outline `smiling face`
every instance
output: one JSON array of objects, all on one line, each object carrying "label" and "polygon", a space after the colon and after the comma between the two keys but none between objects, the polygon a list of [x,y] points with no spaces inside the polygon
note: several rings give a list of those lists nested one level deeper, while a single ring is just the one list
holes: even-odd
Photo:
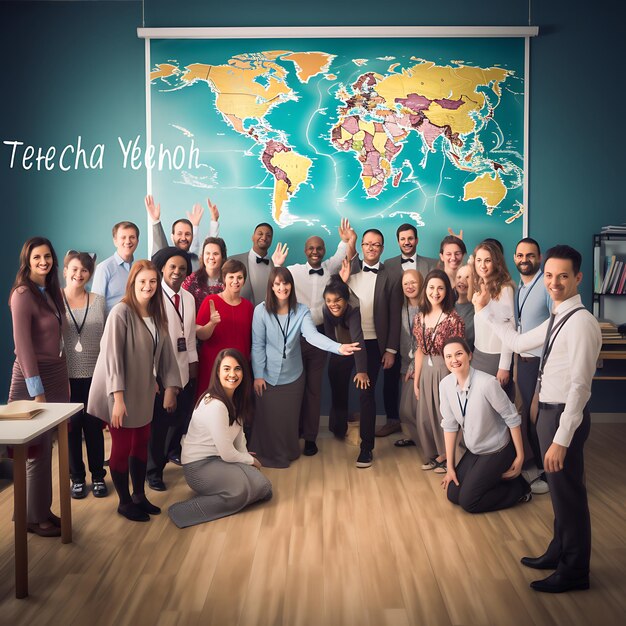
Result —
[{"label": "smiling face", "polygon": [[41,245],[33,248],[30,254],[29,261],[30,275],[30,279],[34,282],[44,287],[46,277],[52,268],[53,264],[53,259],[51,249],[46,245]]},{"label": "smiling face", "polygon": [[203,255],[203,263],[208,274],[213,275],[219,271],[224,261],[220,247],[220,246],[214,243],[209,243],[204,246]]},{"label": "smiling face", "polygon": [[402,280],[402,289],[405,297],[409,300],[415,300],[418,296],[420,285],[420,280],[417,271],[413,270],[408,270],[403,273]]},{"label": "smiling face", "polygon": [[411,257],[415,254],[418,242],[418,238],[414,234],[412,230],[407,230],[399,232],[398,236],[398,244],[402,253],[406,257]]},{"label": "smiling face", "polygon": [[67,287],[74,287],[83,289],[90,279],[91,275],[88,269],[81,263],[79,259],[76,258],[71,260],[63,270],[63,274],[65,281]]},{"label": "smiling face", "polygon": [[467,295],[469,288],[469,284],[471,272],[470,268],[467,264],[458,269],[456,276],[456,281],[455,286],[458,293],[462,295]]},{"label": "smiling face", "polygon": [[232,273],[227,273],[224,278],[225,292],[227,292],[229,296],[234,297],[238,296],[240,294],[241,290],[245,283],[245,279],[243,273],[240,271]]},{"label": "smiling face", "polygon": [[241,383],[243,379],[243,369],[236,359],[230,356],[224,356],[219,366],[219,370],[218,374],[221,385],[228,396],[232,398],[234,392]]},{"label": "smiling face", "polygon": [[140,306],[146,306],[155,293],[156,293],[158,280],[156,271],[148,269],[143,269],[136,275],[134,287],[135,298]]},{"label": "smiling face", "polygon": [[519,273],[523,276],[527,276],[531,277],[535,275],[540,268],[541,261],[541,257],[537,248],[534,244],[526,242],[518,244],[514,257],[514,261]]},{"label": "smiling face", "polygon": [[548,292],[555,304],[558,304],[572,297],[578,293],[578,286],[582,279],[582,272],[575,273],[573,267],[572,261],[568,259],[549,258],[544,265],[544,282]]},{"label": "smiling face", "polygon": [[187,274],[187,261],[181,256],[174,256],[167,260],[162,270],[163,278],[168,287],[176,293],[178,293]]},{"label": "smiling face", "polygon": [[307,239],[304,250],[308,263],[312,268],[317,269],[320,267],[326,251],[324,241],[319,237],[314,236]]},{"label": "smiling face", "polygon": [[117,252],[122,259],[127,262],[131,260],[138,244],[138,238],[136,230],[131,227],[119,227],[113,239]]},{"label": "smiling face", "polygon": [[475,255],[475,268],[479,277],[486,281],[494,274],[494,264],[490,251],[484,248],[478,248]]},{"label": "smiling face", "polygon": [[339,294],[332,293],[328,292],[324,297],[326,305],[331,314],[335,317],[341,317],[345,312],[349,303]]},{"label": "smiling face", "polygon": [[468,376],[470,367],[471,355],[466,352],[462,344],[458,343],[450,343],[445,346],[443,352],[444,361],[448,369],[451,373],[456,374],[459,378],[464,379]]},{"label": "smiling face", "polygon": [[381,236],[374,232],[368,232],[364,235],[361,246],[362,245],[363,258],[366,263],[371,266],[379,262],[381,256],[384,248]]},{"label": "smiling face", "polygon": [[444,265],[445,271],[456,271],[462,264],[464,255],[462,250],[456,243],[451,243],[444,245],[443,250],[440,254],[440,258]]},{"label": "smiling face", "polygon": [[446,287],[444,281],[438,278],[430,278],[426,287],[426,293],[428,300],[433,308],[437,307],[441,307],[443,301],[446,295]]},{"label": "smiling face", "polygon": [[193,240],[193,230],[187,223],[180,221],[173,224],[173,231],[171,237],[174,246],[184,251],[188,251]]},{"label": "smiling face", "polygon": [[281,276],[277,276],[272,284],[272,290],[277,299],[279,304],[287,302],[291,293],[292,288],[290,283],[286,282]]},{"label": "smiling face", "polygon": [[266,255],[272,243],[273,233],[269,227],[261,225],[256,228],[252,236],[253,249],[255,253],[262,257]]}]

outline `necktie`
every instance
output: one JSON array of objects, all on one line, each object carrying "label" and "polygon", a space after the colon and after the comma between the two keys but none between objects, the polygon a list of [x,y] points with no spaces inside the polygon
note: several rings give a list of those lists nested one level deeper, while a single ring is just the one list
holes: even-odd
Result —
[{"label": "necktie", "polygon": [[264,263],[265,265],[269,265],[269,259],[267,258],[256,257],[256,262],[257,264]]},{"label": "necktie", "polygon": [[179,294],[174,294],[174,298],[173,300],[176,310],[179,310],[180,296]]},{"label": "necktie", "polygon": [[371,272],[375,274],[377,274],[379,270],[377,268],[373,268],[366,265],[363,265],[363,271],[366,272]]},{"label": "necktie", "polygon": [[413,263],[414,261],[414,259],[412,258],[402,258],[401,260],[401,264],[407,263],[409,262]]},{"label": "necktie", "polygon": [[309,275],[318,274],[316,275],[323,276],[324,273],[323,268],[318,268],[320,269],[309,269]]}]

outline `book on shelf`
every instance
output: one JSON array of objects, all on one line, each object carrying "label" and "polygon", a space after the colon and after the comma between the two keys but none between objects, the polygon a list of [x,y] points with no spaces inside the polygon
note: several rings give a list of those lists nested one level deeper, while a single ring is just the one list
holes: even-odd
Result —
[{"label": "book on shelf", "polygon": [[44,409],[39,402],[26,400],[18,400],[5,405],[0,405],[0,419],[14,420],[15,419],[30,419],[44,411]]},{"label": "book on shelf", "polygon": [[605,256],[605,269],[604,276],[601,282],[599,289],[597,288],[599,281],[596,285],[596,293],[603,294],[611,294],[615,295],[624,293],[624,284],[626,281],[626,255],[622,254]]}]

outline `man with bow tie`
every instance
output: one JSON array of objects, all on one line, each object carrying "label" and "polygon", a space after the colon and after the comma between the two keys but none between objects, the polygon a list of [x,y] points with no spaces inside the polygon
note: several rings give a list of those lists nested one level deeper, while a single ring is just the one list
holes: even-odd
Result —
[{"label": "man with bow tie", "polygon": [[[434,258],[426,257],[417,254],[417,246],[419,241],[416,226],[406,223],[399,226],[396,232],[397,240],[401,254],[385,261],[385,266],[394,284],[401,284],[403,272],[409,269],[417,270],[424,277],[437,266],[438,260]],[[383,437],[401,431],[399,415],[399,394],[401,362],[399,356],[395,361],[393,367],[384,370],[384,380],[383,395],[387,422],[376,431],[376,436]]]},{"label": "man with bow tie", "polygon": [[[347,219],[342,219],[338,229],[340,240],[335,253],[330,259],[323,260],[326,253],[325,243],[323,239],[317,236],[310,237],[305,241],[304,252],[307,262],[303,264],[294,264],[287,267],[293,276],[296,292],[297,301],[307,306],[310,310],[312,319],[319,332],[324,333],[323,316],[323,291],[331,275],[338,272],[345,257],[352,258],[355,253],[354,245],[356,236]],[[305,442],[303,454],[309,456],[315,455],[318,451],[316,440],[319,429],[322,379],[328,353],[311,345],[302,336],[301,341],[302,358],[305,374],[305,389],[300,412],[300,433]],[[287,250],[279,245],[278,250],[286,251],[282,259],[276,253],[272,258],[277,266],[284,264]]]},{"label": "man with bow tie", "polygon": [[395,279],[380,260],[384,249],[384,236],[378,229],[369,229],[362,235],[362,245],[363,262],[356,257],[352,260],[348,282],[350,288],[359,299],[363,333],[367,356],[367,369],[370,385],[367,391],[367,402],[360,417],[361,450],[356,464],[360,469],[372,466],[376,415],[375,386],[381,366],[385,371],[393,367],[398,355],[400,335],[402,300],[401,281]]}]

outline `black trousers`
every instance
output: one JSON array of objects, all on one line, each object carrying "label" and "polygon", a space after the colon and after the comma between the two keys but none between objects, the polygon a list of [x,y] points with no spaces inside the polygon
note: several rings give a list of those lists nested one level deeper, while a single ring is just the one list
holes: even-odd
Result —
[{"label": "black trousers", "polygon": [[[328,353],[308,343],[305,339],[301,337],[301,348],[302,358],[305,375],[305,386],[300,413],[299,429],[301,437],[308,441],[315,441],[319,431],[321,404],[321,391],[323,374]],[[318,331],[323,333],[323,327],[318,327]]]},{"label": "black trousers", "polygon": [[492,454],[477,455],[467,450],[456,468],[457,478],[460,484],[458,488],[453,482],[448,485],[447,496],[450,501],[461,506],[464,510],[470,513],[477,513],[500,510],[514,506],[528,490],[529,486],[525,479],[520,475],[514,479],[504,480],[500,476],[509,469],[516,455],[514,445],[512,441],[501,450]]},{"label": "black trousers", "polygon": [[399,404],[400,382],[401,356],[398,352],[395,356],[394,365],[390,368],[383,371],[383,394],[384,406],[387,420],[399,420]]},{"label": "black trousers", "polygon": [[191,416],[195,381],[190,381],[177,396],[177,407],[174,413],[167,413],[163,407],[163,397],[164,391],[161,387],[155,398],[153,417],[148,448],[147,471],[147,477],[153,479],[162,479],[164,468],[170,454],[180,454],[180,440],[188,427]]},{"label": "black trousers", "polygon": [[[104,451],[103,422],[99,419],[84,410],[70,417],[70,425],[68,435],[68,443],[70,474],[72,482],[79,483],[84,483],[86,478],[86,472],[82,454],[82,449],[83,434],[85,440],[89,469],[92,478],[92,482],[103,481],[106,474],[104,467]],[[70,378],[70,402],[82,403],[87,406],[90,387],[92,378]]]},{"label": "black trousers", "polygon": [[[353,379],[354,357],[345,357],[331,354],[328,371],[331,388],[332,404],[329,417],[329,427],[331,431],[340,436],[344,435],[347,429],[349,389]],[[366,340],[365,345],[367,356],[367,367],[370,384],[369,388],[359,391],[360,409],[360,427],[361,449],[369,451],[374,450],[376,413],[375,388],[381,366],[381,354],[376,340]]]},{"label": "black trousers", "polygon": [[543,458],[540,448],[536,425],[530,418],[530,409],[537,382],[540,361],[539,357],[528,358],[517,355],[517,383],[520,393],[522,401],[522,423],[521,428],[526,458],[525,465],[527,461],[533,461],[539,469],[543,470]]},{"label": "black trousers", "polygon": [[[554,535],[546,552],[548,559],[558,561],[557,572],[567,577],[578,578],[588,575],[591,550],[591,523],[584,477],[584,445],[590,433],[590,415],[588,407],[584,408],[582,422],[576,430],[566,454],[563,469],[558,472],[546,473],[554,512]],[[544,408],[540,406],[537,427],[542,454],[544,455],[552,443],[560,422],[562,408]]]}]

